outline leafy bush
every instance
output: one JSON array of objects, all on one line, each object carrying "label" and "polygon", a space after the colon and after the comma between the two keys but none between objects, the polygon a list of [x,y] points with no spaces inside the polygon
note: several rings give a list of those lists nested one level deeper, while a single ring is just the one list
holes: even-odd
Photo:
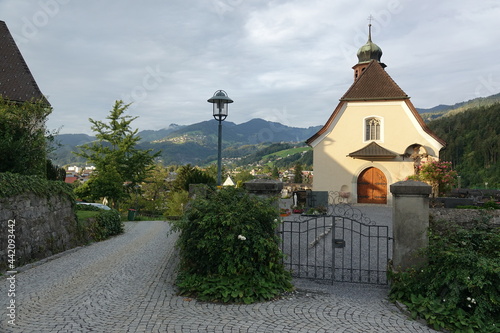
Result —
[{"label": "leafy bush", "polygon": [[430,228],[429,246],[425,251],[428,258],[428,264],[420,270],[410,269],[406,271],[397,273],[390,273],[392,282],[390,293],[391,300],[398,300],[407,305],[413,316],[423,318],[436,329],[447,329],[456,332],[500,332],[500,229],[487,224],[478,222],[474,227],[468,229],[452,223],[447,224],[444,228],[437,223]]},{"label": "leafy bush", "polygon": [[279,238],[275,232],[278,222],[278,210],[271,200],[252,196],[243,190],[234,188],[224,188],[219,190],[210,190],[206,198],[198,198],[191,203],[183,219],[171,222],[175,231],[181,231],[178,242],[181,257],[180,268],[177,284],[182,295],[192,296],[207,301],[250,303],[271,299],[292,288],[290,274],[282,266],[282,254],[279,247]]},{"label": "leafy bush", "polygon": [[29,102],[18,103],[7,100],[0,96],[0,172],[10,172],[28,175],[46,176],[47,139],[46,136],[45,123],[53,109],[43,100],[33,100]]},{"label": "leafy bush", "polygon": [[409,176],[408,179],[426,182],[432,186],[432,193],[434,197],[442,196],[448,191],[449,191],[456,181],[457,176],[457,172],[452,169],[452,162],[442,161],[430,160],[418,166],[417,174]]},{"label": "leafy bush", "polygon": [[123,233],[124,229],[118,211],[114,210],[103,210],[98,213],[96,217],[92,219],[88,227],[89,232],[92,239],[96,241],[100,241],[109,238],[109,237]]},{"label": "leafy bush", "polygon": [[498,203],[492,200],[485,202],[482,207],[482,208],[487,209],[500,209],[500,203]]}]

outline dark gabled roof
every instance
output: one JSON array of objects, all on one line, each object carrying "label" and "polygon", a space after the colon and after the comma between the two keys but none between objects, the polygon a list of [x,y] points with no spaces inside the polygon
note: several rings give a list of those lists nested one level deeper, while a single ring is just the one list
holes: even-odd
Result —
[{"label": "dark gabled roof", "polygon": [[339,113],[343,106],[350,101],[366,101],[371,100],[375,101],[400,100],[404,101],[423,130],[445,147],[447,143],[437,136],[426,124],[416,109],[411,102],[409,96],[405,94],[403,90],[399,87],[387,73],[379,62],[373,59],[363,72],[344,95],[324,126],[316,133],[305,142],[310,146],[316,140],[325,133]]},{"label": "dark gabled roof", "polygon": [[409,97],[395,82],[387,73],[379,62],[373,59],[358,78],[351,86],[341,99],[346,101],[367,100],[375,100],[408,99]]},{"label": "dark gabled roof", "polygon": [[373,160],[385,160],[397,158],[398,154],[391,151],[382,147],[375,142],[371,142],[371,143],[364,147],[356,151],[349,154],[348,156],[354,158]]},{"label": "dark gabled roof", "polygon": [[40,100],[45,104],[50,105],[40,90],[26,63],[13,38],[5,22],[0,20],[0,95],[5,99],[17,102],[36,101]]}]

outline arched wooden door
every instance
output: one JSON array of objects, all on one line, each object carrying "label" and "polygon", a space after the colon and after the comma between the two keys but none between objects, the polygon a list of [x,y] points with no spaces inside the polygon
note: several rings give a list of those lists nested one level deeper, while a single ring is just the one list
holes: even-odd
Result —
[{"label": "arched wooden door", "polygon": [[364,203],[387,204],[387,180],[385,176],[382,171],[373,167],[371,167],[366,169],[359,175],[357,183],[357,191],[358,203]]}]

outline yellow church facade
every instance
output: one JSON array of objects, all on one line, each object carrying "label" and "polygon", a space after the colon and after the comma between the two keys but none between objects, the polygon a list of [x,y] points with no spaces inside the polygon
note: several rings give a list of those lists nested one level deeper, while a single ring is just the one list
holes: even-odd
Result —
[{"label": "yellow church facade", "polygon": [[314,170],[313,191],[321,191],[338,192],[346,202],[357,203],[392,204],[392,199],[389,189],[390,184],[403,180],[414,173],[418,165],[429,159],[438,159],[440,151],[446,143],[428,128],[411,102],[409,97],[393,80],[385,70],[386,65],[380,62],[382,50],[372,42],[370,32],[367,44],[361,47],[357,54],[359,62],[354,66],[354,82],[341,99],[339,103],[323,127],[306,142],[313,148],[313,164]]}]

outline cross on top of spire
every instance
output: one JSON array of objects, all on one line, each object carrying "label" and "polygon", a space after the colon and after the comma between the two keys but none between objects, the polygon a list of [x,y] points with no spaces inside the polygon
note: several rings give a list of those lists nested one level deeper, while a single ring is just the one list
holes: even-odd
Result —
[{"label": "cross on top of spire", "polygon": [[368,18],[369,24],[369,33],[368,40],[371,41],[371,29],[372,25],[371,23],[373,19],[374,21],[374,18],[371,14]]}]

